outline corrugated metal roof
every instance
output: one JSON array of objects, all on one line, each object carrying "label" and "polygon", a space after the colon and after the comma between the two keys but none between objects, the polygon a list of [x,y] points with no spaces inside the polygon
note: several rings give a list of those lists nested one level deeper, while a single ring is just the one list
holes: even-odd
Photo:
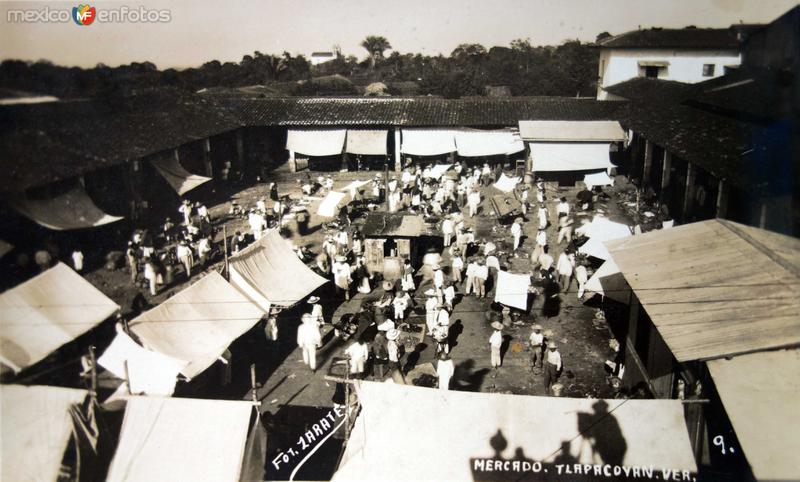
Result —
[{"label": "corrugated metal roof", "polygon": [[523,140],[540,141],[592,141],[596,142],[607,141],[621,141],[625,139],[625,134],[618,121],[551,121],[520,121],[519,128]]},{"label": "corrugated metal roof", "polygon": [[362,231],[364,236],[375,237],[416,237],[426,234],[427,229],[421,216],[394,213],[372,212],[367,215]]},{"label": "corrugated metal roof", "polygon": [[735,32],[730,29],[691,28],[677,29],[651,28],[652,29],[630,31],[625,33],[610,37],[598,42],[598,46],[605,48],[682,48],[705,49],[738,49],[739,45]]},{"label": "corrugated metal roof", "polygon": [[580,98],[548,97],[479,98],[445,99],[431,97],[379,98],[274,98],[252,99],[225,99],[224,104],[240,118],[244,126],[364,126],[368,125],[387,126],[463,126],[467,127],[500,126],[515,127],[520,120],[615,120],[624,102]]},{"label": "corrugated metal roof", "polygon": [[735,357],[729,360],[722,359],[709,361],[708,367],[727,414],[732,424],[738,440],[756,479],[761,480],[800,480],[800,466],[797,462],[798,440],[796,431],[800,424],[800,410],[798,410],[797,395],[800,391],[800,351],[795,349],[757,353]]},{"label": "corrugated metal roof", "polygon": [[710,359],[800,343],[800,240],[731,222],[717,219],[605,242],[606,247],[677,360],[681,362],[702,359]]}]

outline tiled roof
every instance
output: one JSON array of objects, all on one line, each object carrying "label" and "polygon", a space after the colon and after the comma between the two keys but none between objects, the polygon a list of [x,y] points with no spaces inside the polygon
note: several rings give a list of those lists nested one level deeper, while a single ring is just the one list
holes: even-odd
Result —
[{"label": "tiled roof", "polygon": [[696,89],[695,84],[691,84],[675,81],[642,77],[638,77],[603,88],[605,91],[628,100],[636,101],[647,100],[654,100],[678,103],[682,102],[691,96]]},{"label": "tiled roof", "polygon": [[18,191],[79,175],[134,159],[237,128],[238,120],[212,100],[198,96],[170,90],[159,90],[113,100],[86,100],[0,107],[0,173],[0,192]]},{"label": "tiled roof", "polygon": [[391,126],[516,126],[520,120],[613,120],[623,103],[619,102],[580,98],[547,97],[477,98],[447,99],[429,97],[393,98],[276,98],[254,99],[228,99],[224,101],[225,105],[240,118],[243,125],[252,126],[362,126],[370,125]]},{"label": "tiled roof", "polygon": [[604,48],[649,48],[738,49],[739,47],[735,32],[727,28],[723,29],[693,28],[675,29],[651,28],[651,29],[631,31],[604,39],[598,42],[598,46]]}]

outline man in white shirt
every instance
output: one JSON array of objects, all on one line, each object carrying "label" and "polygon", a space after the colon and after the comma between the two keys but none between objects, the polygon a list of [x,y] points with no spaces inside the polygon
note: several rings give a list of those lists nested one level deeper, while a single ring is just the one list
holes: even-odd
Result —
[{"label": "man in white shirt", "polygon": [[191,277],[191,270],[194,262],[192,249],[188,245],[183,239],[179,243],[176,249],[176,256],[181,263],[183,264],[187,279]]},{"label": "man in white shirt", "polygon": [[76,248],[72,253],[73,266],[76,272],[80,272],[83,270],[84,258],[83,252]]},{"label": "man in white shirt", "polygon": [[485,298],[486,295],[485,290],[485,283],[489,276],[488,269],[483,260],[479,259],[476,267],[474,277],[475,289],[476,297],[481,298]]},{"label": "man in white shirt", "polygon": [[474,260],[470,260],[467,265],[465,275],[466,279],[465,284],[465,295],[469,295],[474,289],[474,285],[475,281],[474,277],[477,264]]},{"label": "man in white shirt", "polygon": [[504,327],[502,323],[495,321],[491,325],[494,330],[489,340],[491,351],[491,364],[494,369],[500,367],[502,362],[501,357],[501,347],[503,342],[502,331]]},{"label": "man in white shirt", "polygon": [[563,367],[562,364],[561,354],[557,350],[557,344],[554,342],[548,342],[548,350],[544,358],[544,374],[543,383],[546,395],[550,395],[550,391],[553,384],[557,382],[558,378]]},{"label": "man in white shirt", "polygon": [[454,373],[454,363],[447,353],[443,351],[440,354],[437,366],[438,388],[441,390],[449,390],[450,381]]},{"label": "man in white shirt", "polygon": [[556,209],[557,215],[559,218],[570,214],[570,206],[568,202],[566,197],[561,197]]},{"label": "man in white shirt", "polygon": [[453,220],[448,217],[442,221],[442,226],[441,226],[444,242],[444,247],[449,247],[451,243],[452,238],[454,231],[454,224]]},{"label": "man in white shirt", "polygon": [[480,194],[478,190],[474,188],[469,194],[467,199],[469,208],[470,217],[474,217],[478,210],[481,200]]},{"label": "man in white shirt", "polygon": [[549,246],[544,246],[542,253],[537,260],[541,270],[544,271],[549,271],[554,263],[554,259],[549,253]]},{"label": "man in white shirt", "polygon": [[520,244],[520,240],[522,235],[522,218],[516,218],[511,226],[510,231],[513,237],[513,250],[515,251],[519,248]]},{"label": "man in white shirt", "polygon": [[350,374],[357,377],[363,374],[365,367],[365,365],[369,355],[369,348],[366,342],[363,338],[361,338],[351,345],[345,350],[345,354],[350,358]]},{"label": "man in white shirt", "polygon": [[579,264],[575,269],[575,278],[578,285],[578,289],[577,296],[579,300],[582,299],[585,291],[585,285],[588,280],[588,273],[586,268],[583,264]]},{"label": "man in white shirt", "polygon": [[540,229],[537,233],[535,240],[535,246],[533,251],[531,254],[531,260],[534,264],[538,262],[538,257],[543,253],[544,247],[548,244],[547,240],[547,236],[545,231]]},{"label": "man in white shirt", "polygon": [[542,332],[542,327],[538,324],[534,324],[532,328],[533,330],[529,338],[529,342],[531,350],[531,357],[532,367],[542,368],[543,360],[544,336]]},{"label": "man in white shirt", "polygon": [[568,291],[573,275],[574,254],[567,251],[560,253],[556,266],[556,270],[559,276],[559,282],[562,292]]},{"label": "man in white shirt", "polygon": [[543,202],[539,206],[538,211],[539,229],[543,230],[548,226],[548,221],[549,212],[547,208]]},{"label": "man in white shirt", "polygon": [[301,319],[302,323],[298,328],[297,335],[297,344],[302,350],[304,363],[309,366],[313,374],[316,370],[316,348],[321,346],[321,335],[319,330],[319,326],[311,314],[306,313],[302,315]]},{"label": "man in white shirt", "polygon": [[429,289],[424,293],[427,297],[425,304],[426,314],[426,324],[428,335],[432,335],[434,326],[435,326],[437,318],[437,311],[438,301],[436,298],[436,294],[433,289]]},{"label": "man in white shirt", "polygon": [[562,240],[565,239],[568,245],[572,241],[573,222],[569,216],[563,216],[559,218],[559,228],[557,240],[557,244],[561,244]]}]

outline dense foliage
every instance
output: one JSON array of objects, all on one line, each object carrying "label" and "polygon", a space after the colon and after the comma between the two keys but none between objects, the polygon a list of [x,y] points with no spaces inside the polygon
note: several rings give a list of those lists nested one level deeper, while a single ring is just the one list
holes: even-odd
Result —
[{"label": "dense foliage", "polygon": [[[335,60],[313,67],[304,56],[262,54],[257,51],[252,55],[245,55],[240,62],[207,62],[198,68],[158,70],[152,62],[134,63],[113,68],[100,64],[91,69],[60,67],[46,61],[32,63],[9,59],[0,64],[0,88],[46,94],[67,98],[129,93],[137,90],[161,86],[169,86],[194,91],[205,88],[226,87],[231,88],[255,85],[276,86],[270,92],[294,95],[340,95],[357,93],[359,88],[373,82],[385,82],[392,90],[394,84],[415,85],[414,93],[438,95],[450,98],[465,96],[486,95],[487,86],[506,86],[512,95],[534,95],[592,96],[595,91],[597,67],[597,53],[590,45],[571,40],[558,46],[532,46],[528,40],[514,40],[509,47],[493,47],[488,50],[480,44],[461,44],[448,56],[431,56],[393,51],[388,56],[383,53],[392,48],[387,39],[377,36],[368,36],[362,44],[369,54],[361,62],[354,56],[338,56]],[[319,83],[316,78],[334,76],[335,82]]]}]

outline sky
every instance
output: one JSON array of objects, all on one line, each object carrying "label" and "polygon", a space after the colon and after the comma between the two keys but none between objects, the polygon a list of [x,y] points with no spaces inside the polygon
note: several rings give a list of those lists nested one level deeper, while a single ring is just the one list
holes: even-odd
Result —
[{"label": "sky", "polygon": [[[70,12],[77,2],[20,2],[0,0],[0,59],[49,60],[58,65],[89,67],[102,63],[112,66],[134,62],[151,61],[161,69],[195,67],[212,60],[239,62],[244,55],[258,51],[277,54],[287,51],[294,55],[330,50],[338,44],[344,54],[365,58],[366,52],[359,44],[368,35],[382,35],[399,53],[448,54],[460,43],[479,43],[487,47],[506,46],[514,39],[529,38],[533,45],[556,45],[570,38],[592,43],[600,32],[618,33],[652,26],[674,28],[692,25],[699,27],[727,27],[735,23],[768,23],[798,4],[795,0],[372,0],[149,0],[125,2],[94,2],[97,20],[89,25],[79,25],[70,20],[63,22],[10,22],[9,11],[32,10],[31,16],[47,14],[57,17],[62,10]],[[157,13],[168,16],[169,22],[133,22],[124,9]],[[126,22],[101,22],[100,12],[104,10],[128,15]]]}]

